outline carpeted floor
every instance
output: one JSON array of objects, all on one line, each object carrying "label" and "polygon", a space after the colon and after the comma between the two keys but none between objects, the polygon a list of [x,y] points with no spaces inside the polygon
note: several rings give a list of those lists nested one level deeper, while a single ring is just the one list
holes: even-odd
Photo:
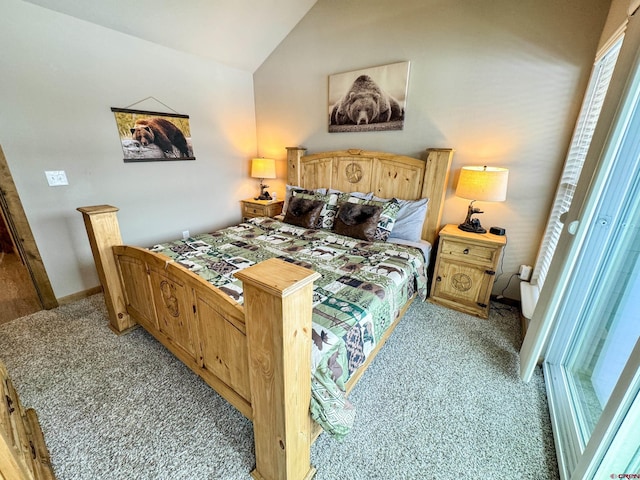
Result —
[{"label": "carpeted floor", "polygon": [[[252,425],[141,328],[119,337],[107,327],[106,311],[101,294],[78,302],[0,325],[0,359],[6,364],[25,406],[37,409],[58,479],[223,480],[249,479],[254,463]],[[342,443],[322,435],[312,447],[312,463],[318,467],[317,480],[421,479],[459,478],[478,479],[559,479],[542,373],[539,368],[528,385],[518,379],[519,321],[516,310],[501,304],[493,305],[490,320],[479,319],[428,303],[415,302],[350,397],[358,409],[356,426]]]}]

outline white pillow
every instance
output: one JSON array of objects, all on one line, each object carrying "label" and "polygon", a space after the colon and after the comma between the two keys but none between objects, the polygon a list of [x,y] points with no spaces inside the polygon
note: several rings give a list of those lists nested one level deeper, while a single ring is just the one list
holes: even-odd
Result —
[{"label": "white pillow", "polygon": [[419,242],[422,237],[422,232],[423,226],[427,212],[428,204],[428,198],[424,198],[414,201],[397,199],[400,204],[400,209],[397,216],[389,238],[402,239],[415,242]]}]

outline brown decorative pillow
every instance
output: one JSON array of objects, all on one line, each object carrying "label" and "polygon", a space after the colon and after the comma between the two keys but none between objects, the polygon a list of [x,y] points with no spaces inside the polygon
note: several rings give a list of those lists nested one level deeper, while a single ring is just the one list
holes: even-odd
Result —
[{"label": "brown decorative pillow", "polygon": [[381,206],[368,205],[346,202],[341,205],[338,211],[333,228],[336,233],[354,238],[370,241],[374,241],[377,227],[382,210]]},{"label": "brown decorative pillow", "polygon": [[325,203],[319,200],[314,200],[293,196],[290,200],[287,209],[284,220],[285,223],[287,223],[305,228],[315,229],[324,204]]}]

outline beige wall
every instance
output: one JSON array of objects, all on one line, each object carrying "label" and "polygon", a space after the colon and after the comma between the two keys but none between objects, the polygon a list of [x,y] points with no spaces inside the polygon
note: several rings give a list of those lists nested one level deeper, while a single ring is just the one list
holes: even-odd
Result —
[{"label": "beige wall", "polygon": [[[99,285],[78,206],[108,203],[119,207],[123,237],[130,243],[141,245],[180,237],[183,230],[198,232],[226,226],[241,219],[238,200],[254,193],[256,184],[248,178],[248,160],[256,151],[252,74],[199,59],[17,0],[3,0],[0,19],[0,140],[56,296],[61,297]],[[125,107],[151,96],[180,113],[189,115],[196,161],[124,164],[111,107]],[[68,187],[48,187],[44,170],[65,170],[70,183]],[[146,110],[170,111],[151,99],[135,107]]]},{"label": "beige wall", "polygon": [[[126,242],[142,245],[180,236],[183,229],[197,232],[225,226],[239,219],[238,200],[254,194],[257,183],[248,178],[248,159],[255,154],[284,159],[286,146],[304,145],[313,151],[356,146],[418,156],[425,147],[454,147],[456,151],[444,222],[459,223],[465,215],[467,201],[452,196],[458,169],[465,164],[501,165],[511,168],[509,199],[503,204],[484,204],[483,224],[507,227],[509,238],[503,274],[496,287],[499,291],[519,264],[532,262],[607,11],[608,1],[587,0],[545,1],[401,0],[320,0],[252,78],[250,74],[168,49],[18,0],[5,0],[0,18],[0,140],[57,297],[61,297],[94,287],[98,282],[77,206],[107,203],[120,207],[121,228]],[[360,134],[327,134],[327,75],[405,60],[411,61],[407,115],[404,131]],[[151,96],[190,118],[197,161],[123,164],[111,107],[125,107]],[[44,170],[66,170],[71,185],[65,187],[48,187]],[[169,111],[152,99],[135,106],[142,109]],[[284,162],[279,163],[281,180],[270,183],[283,192]],[[517,297],[516,288],[510,288],[506,296]]]},{"label": "beige wall", "polygon": [[[454,1],[428,0],[320,0],[254,75],[258,148],[259,154],[280,159],[280,181],[271,183],[283,193],[285,146],[304,145],[310,152],[353,147],[418,156],[427,147],[453,147],[456,151],[443,221],[458,224],[464,219],[468,202],[453,195],[459,169],[464,165],[492,165],[510,168],[508,201],[498,204],[477,204],[486,211],[480,217],[484,226],[499,225],[507,229],[508,239],[502,274],[493,292],[500,293],[520,264],[533,264],[542,232],[610,3],[602,0]],[[405,125],[403,131],[370,133],[327,133],[328,75],[406,60],[411,62]],[[520,297],[515,278],[504,295],[511,298]]]}]

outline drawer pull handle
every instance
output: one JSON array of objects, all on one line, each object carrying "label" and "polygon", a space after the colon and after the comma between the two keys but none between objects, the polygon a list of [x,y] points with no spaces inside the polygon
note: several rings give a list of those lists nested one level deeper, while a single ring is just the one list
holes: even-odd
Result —
[{"label": "drawer pull handle", "polygon": [[466,248],[463,250],[463,254],[467,255],[468,253],[469,255],[469,250],[470,249]]},{"label": "drawer pull handle", "polygon": [[437,282],[441,282],[442,280],[441,276],[438,276],[437,278],[436,276],[436,280]]}]

